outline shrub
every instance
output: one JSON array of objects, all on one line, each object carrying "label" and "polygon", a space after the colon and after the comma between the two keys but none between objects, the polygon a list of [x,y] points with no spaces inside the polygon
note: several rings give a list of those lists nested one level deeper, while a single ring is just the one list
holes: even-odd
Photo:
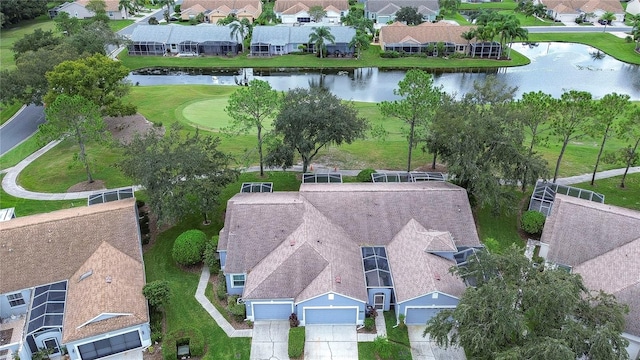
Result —
[{"label": "shrub", "polygon": [[189,345],[191,356],[195,357],[204,355],[204,338],[202,334],[198,329],[192,328],[188,328],[184,329],[179,329],[168,334],[162,347],[163,351],[163,357],[166,359],[177,359],[177,343],[188,343]]},{"label": "shrub", "polygon": [[530,210],[523,213],[521,220],[521,226],[522,230],[523,230],[529,234],[539,234],[542,232],[544,225],[546,219],[544,215],[538,211]]},{"label": "shrub", "polygon": [[216,275],[219,273],[220,267],[219,255],[216,250],[217,250],[217,245],[219,236],[214,236],[211,240],[206,243],[203,255],[203,259],[204,263],[208,266],[211,274]]},{"label": "shrub", "polygon": [[398,58],[400,57],[400,53],[396,51],[385,50],[380,56],[383,58]]},{"label": "shrub", "polygon": [[359,182],[372,182],[372,179],[371,174],[377,172],[373,169],[369,168],[365,169],[364,169],[357,174],[356,179]]},{"label": "shrub", "polygon": [[398,318],[398,325],[401,329],[402,328],[406,327],[405,320],[406,316],[404,314],[400,314]]},{"label": "shrub", "polygon": [[230,313],[236,321],[241,322],[245,320],[246,316],[246,308],[243,302],[239,304],[237,300],[238,300],[239,296],[238,295],[228,296],[228,304],[227,308]]},{"label": "shrub", "polygon": [[491,237],[483,240],[483,243],[486,249],[491,253],[498,253],[499,251],[500,245],[496,239]]},{"label": "shrub", "polygon": [[162,341],[163,330],[162,327],[163,313],[157,310],[152,308],[150,311],[150,322],[151,340],[152,344],[154,344]]},{"label": "shrub", "polygon": [[376,354],[382,359],[390,359],[392,355],[393,351],[392,350],[392,346],[389,342],[387,338],[383,336],[377,336],[374,340],[373,345],[374,343],[374,349]]},{"label": "shrub", "polygon": [[157,280],[149,283],[144,286],[142,291],[144,296],[148,301],[151,306],[155,308],[159,308],[166,304],[170,301],[171,292],[167,281]]},{"label": "shrub", "polygon": [[172,258],[179,264],[185,266],[195,265],[202,261],[203,254],[206,243],[206,234],[199,230],[189,230],[178,236],[179,237],[175,240],[172,251]]},{"label": "shrub", "polygon": [[305,335],[305,331],[304,327],[295,327],[289,329],[288,353],[289,357],[293,359],[301,358],[304,353]]},{"label": "shrub", "polygon": [[299,326],[300,322],[298,318],[296,313],[292,313],[289,317],[290,327],[294,328]]},{"label": "shrub", "polygon": [[374,318],[370,317],[368,317],[364,319],[364,329],[368,331],[372,331],[373,330],[375,326],[375,322]]},{"label": "shrub", "polygon": [[221,301],[225,299],[227,295],[226,283],[226,279],[223,273],[219,273],[218,276],[218,283],[216,291],[216,295],[219,300]]}]

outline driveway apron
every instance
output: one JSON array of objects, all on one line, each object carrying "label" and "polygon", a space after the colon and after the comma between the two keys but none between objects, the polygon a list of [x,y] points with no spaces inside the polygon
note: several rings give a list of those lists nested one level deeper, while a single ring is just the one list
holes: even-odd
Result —
[{"label": "driveway apron", "polygon": [[465,360],[466,358],[463,349],[456,347],[454,348],[450,347],[446,349],[438,347],[435,342],[430,341],[429,334],[425,337],[422,336],[425,326],[421,325],[408,325],[408,333],[411,346],[411,351],[413,360]]},{"label": "driveway apron", "polygon": [[305,360],[351,360],[358,359],[358,352],[356,327],[353,325],[308,325],[304,327],[306,340],[305,344],[304,357]]},{"label": "driveway apron", "polygon": [[290,326],[288,321],[256,321],[253,326],[253,336],[251,346],[250,360],[288,360],[288,335]]}]

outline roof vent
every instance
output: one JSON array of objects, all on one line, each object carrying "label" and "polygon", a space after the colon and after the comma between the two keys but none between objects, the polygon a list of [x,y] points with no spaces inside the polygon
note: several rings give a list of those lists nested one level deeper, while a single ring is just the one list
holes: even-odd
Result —
[{"label": "roof vent", "polygon": [[437,281],[440,281],[441,279],[440,275],[439,273],[435,273],[434,276]]},{"label": "roof vent", "polygon": [[93,270],[91,268],[90,270],[82,274],[79,278],[78,282],[79,282],[85,279],[93,274]]},{"label": "roof vent", "polygon": [[107,276],[105,280],[107,284],[108,283],[111,283],[112,281],[112,280],[111,276]]},{"label": "roof vent", "polygon": [[341,278],[340,276],[336,276],[335,278],[335,282],[337,283],[341,283]]},{"label": "roof vent", "polygon": [[290,246],[294,246],[296,243],[295,239],[290,239]]}]

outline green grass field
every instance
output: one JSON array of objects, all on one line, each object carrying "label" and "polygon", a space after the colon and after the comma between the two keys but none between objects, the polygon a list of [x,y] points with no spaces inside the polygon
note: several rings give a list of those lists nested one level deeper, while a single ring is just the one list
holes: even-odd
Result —
[{"label": "green grass field", "polygon": [[529,41],[534,42],[568,42],[585,44],[599,49],[609,55],[621,61],[632,64],[640,65],[640,55],[634,51],[634,43],[618,37],[608,33],[590,33],[587,35],[583,33],[541,33],[529,34]]},{"label": "green grass field", "polygon": [[0,104],[0,125],[1,125],[8,121],[22,106],[22,104],[18,103],[14,103],[6,105],[1,103]]},{"label": "green grass field", "polygon": [[36,29],[41,29],[44,31],[53,30],[55,33],[55,23],[51,20],[45,14],[33,20],[23,21],[0,31],[0,70],[11,69],[15,69],[15,64],[14,55],[12,49],[14,43],[25,35],[31,33]]}]

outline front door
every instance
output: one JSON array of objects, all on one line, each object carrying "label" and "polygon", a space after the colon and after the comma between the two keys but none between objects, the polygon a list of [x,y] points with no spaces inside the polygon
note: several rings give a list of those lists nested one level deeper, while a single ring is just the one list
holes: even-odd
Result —
[{"label": "front door", "polygon": [[374,309],[377,310],[384,310],[385,300],[385,294],[383,293],[378,293],[374,295]]}]

